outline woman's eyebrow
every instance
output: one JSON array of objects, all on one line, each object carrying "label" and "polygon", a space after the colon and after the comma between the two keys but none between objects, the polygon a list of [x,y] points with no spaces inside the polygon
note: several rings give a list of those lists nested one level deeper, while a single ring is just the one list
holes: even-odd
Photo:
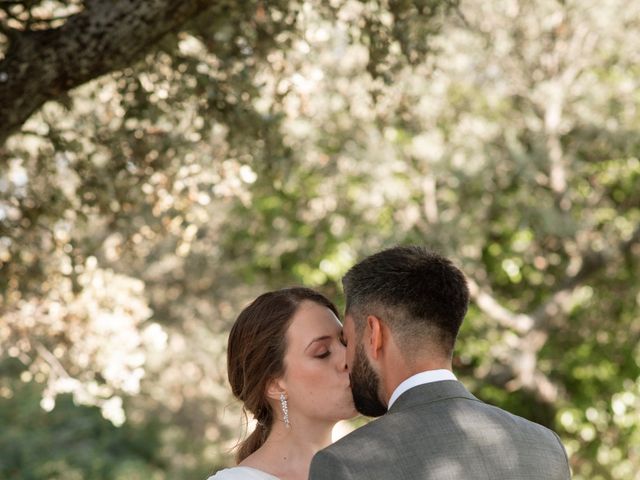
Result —
[{"label": "woman's eyebrow", "polygon": [[333,337],[329,335],[325,335],[323,336],[317,337],[312,340],[305,349],[305,351],[314,343],[318,341],[329,339],[332,339]]}]

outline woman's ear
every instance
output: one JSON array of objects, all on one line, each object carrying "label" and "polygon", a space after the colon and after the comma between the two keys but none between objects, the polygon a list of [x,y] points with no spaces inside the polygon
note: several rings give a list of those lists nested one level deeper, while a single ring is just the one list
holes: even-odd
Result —
[{"label": "woman's ear", "polygon": [[265,393],[267,397],[273,400],[279,400],[282,393],[286,393],[286,390],[284,382],[280,376],[279,378],[275,378],[268,381],[266,388]]}]

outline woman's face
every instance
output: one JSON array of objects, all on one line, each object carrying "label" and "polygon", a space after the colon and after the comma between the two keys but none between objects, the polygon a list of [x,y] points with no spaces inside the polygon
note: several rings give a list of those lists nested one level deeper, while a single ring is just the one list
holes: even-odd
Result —
[{"label": "woman's face", "polygon": [[296,424],[296,417],[331,422],[353,417],[356,413],[353,403],[345,356],[346,350],[341,341],[342,326],[332,311],[326,307],[311,301],[303,301],[291,321],[287,333],[287,348],[284,359],[285,373],[279,383],[286,392],[288,402],[289,416],[292,426]]}]

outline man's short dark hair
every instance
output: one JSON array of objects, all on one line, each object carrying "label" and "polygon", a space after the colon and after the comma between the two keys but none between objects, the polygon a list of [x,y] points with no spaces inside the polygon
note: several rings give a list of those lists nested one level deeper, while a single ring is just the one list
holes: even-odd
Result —
[{"label": "man's short dark hair", "polygon": [[420,246],[397,246],[369,256],[351,268],[343,278],[347,313],[353,317],[358,335],[362,333],[366,316],[375,315],[385,321],[400,343],[400,347],[411,353],[427,342],[432,346],[440,346],[442,354],[451,355],[460,326],[467,311],[469,300],[469,290],[463,273],[446,257]]}]

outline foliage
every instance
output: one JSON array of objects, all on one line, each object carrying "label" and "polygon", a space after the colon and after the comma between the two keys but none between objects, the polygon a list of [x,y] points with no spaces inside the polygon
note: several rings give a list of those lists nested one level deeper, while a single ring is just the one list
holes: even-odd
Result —
[{"label": "foliage", "polygon": [[16,373],[24,367],[14,360],[3,364],[3,374],[12,379],[10,383],[4,381],[2,387],[6,392],[10,388],[12,393],[10,398],[0,404],[0,420],[3,426],[3,433],[0,439],[0,476],[5,479],[29,479],[86,478],[125,479],[159,478],[164,466],[159,454],[160,435],[157,422],[149,419],[147,424],[126,425],[118,428],[103,419],[97,408],[75,406],[70,396],[64,395],[60,397],[56,409],[49,413],[38,407],[43,393],[36,383],[22,383]]},{"label": "foliage", "polygon": [[[224,463],[244,425],[225,384],[224,345],[228,328],[238,310],[260,291],[294,283],[310,284],[340,301],[340,277],[359,257],[396,243],[426,243],[457,259],[469,277],[475,300],[462,331],[455,363],[456,371],[481,398],[556,429],[566,444],[576,479],[635,479],[640,468],[640,336],[638,278],[640,251],[640,159],[638,65],[639,7],[630,1],[584,2],[466,2],[457,7],[440,2],[344,2],[241,2],[223,18],[200,17],[140,62],[72,91],[69,106],[50,101],[8,141],[3,151],[0,214],[1,355],[17,365],[2,388],[1,414],[9,417],[15,397],[52,411],[37,420],[73,432],[73,420],[84,421],[107,434],[89,455],[96,463],[81,463],[74,454],[46,457],[31,469],[58,467],[76,478],[119,478],[117,471],[101,470],[110,442],[132,433],[131,459],[119,449],[113,461],[146,478],[199,476]],[[0,444],[33,431],[25,418],[0,435]],[[94,410],[70,405],[94,404],[119,430],[97,420]]]}]

